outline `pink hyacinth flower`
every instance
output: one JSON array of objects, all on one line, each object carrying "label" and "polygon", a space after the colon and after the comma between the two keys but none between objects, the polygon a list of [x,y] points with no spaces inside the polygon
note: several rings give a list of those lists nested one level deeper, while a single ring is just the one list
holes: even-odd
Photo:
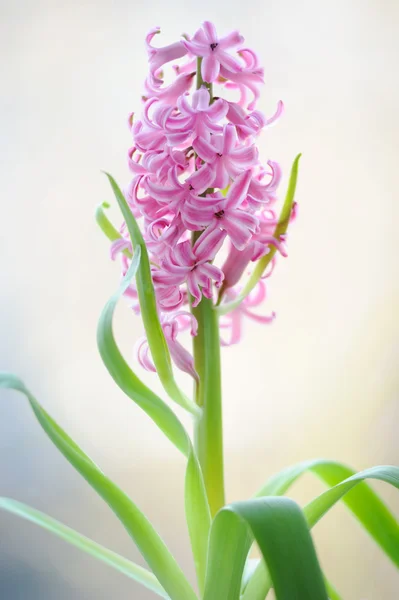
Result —
[{"label": "pink hyacinth flower", "polygon": [[224,128],[223,135],[215,135],[210,142],[202,138],[197,138],[193,143],[193,148],[198,155],[207,165],[203,168],[214,171],[212,186],[222,189],[228,186],[230,179],[235,177],[256,164],[258,159],[258,150],[254,145],[248,146],[238,145],[238,139],[235,127],[231,124],[227,124]]},{"label": "pink hyacinth flower", "polygon": [[181,41],[169,45],[161,48],[156,48],[151,46],[151,42],[155,35],[160,34],[160,27],[155,27],[146,35],[146,46],[149,59],[150,72],[153,77],[156,78],[156,73],[164,64],[182,57],[187,54],[187,50]]},{"label": "pink hyacinth flower", "polygon": [[224,280],[224,273],[211,262],[222,245],[226,234],[218,229],[201,235],[193,247],[189,240],[180,243],[166,255],[159,270],[154,270],[153,279],[157,290],[180,285],[186,281],[190,294],[194,297],[193,306],[197,306],[203,295],[208,298],[212,298],[212,282],[219,288]]},{"label": "pink hyacinth flower", "polygon": [[176,144],[180,144],[196,137],[202,137],[209,140],[212,134],[223,132],[223,128],[218,122],[226,116],[228,109],[228,103],[222,99],[217,99],[214,103],[210,104],[210,96],[209,91],[203,87],[193,93],[191,107],[186,93],[178,99],[177,105],[181,115],[175,116],[169,116],[165,121],[165,128],[169,143]]},{"label": "pink hyacinth flower", "polygon": [[[256,322],[262,324],[270,324],[276,319],[276,313],[272,311],[271,315],[259,315],[254,313],[252,309],[260,305],[266,298],[266,288],[265,283],[261,280],[253,291],[242,301],[240,305],[229,314],[223,317],[220,324],[221,329],[230,329],[230,337],[226,342],[222,337],[222,346],[228,346],[236,344],[241,340],[243,323],[244,318],[247,317]],[[228,300],[232,300],[238,295],[239,290],[229,290],[227,293]]]},{"label": "pink hyacinth flower", "polygon": [[202,26],[196,33],[191,40],[187,40],[183,41],[185,48],[194,56],[202,57],[201,73],[204,81],[209,82],[213,82],[218,78],[221,66],[235,73],[241,70],[241,63],[225,51],[243,43],[244,39],[236,30],[228,35],[219,39],[214,25],[208,21],[205,21]]},{"label": "pink hyacinth flower", "polygon": [[216,229],[220,229],[226,232],[234,246],[239,250],[243,250],[257,230],[259,222],[257,217],[248,211],[244,211],[239,208],[246,198],[252,175],[250,171],[246,171],[237,177],[235,181],[232,185],[226,197],[220,194],[214,194],[205,198],[196,197],[192,204],[189,203],[184,207],[182,217],[184,222],[189,229],[196,230],[203,228],[208,227],[208,230]]},{"label": "pink hyacinth flower", "polygon": [[[161,325],[170,351],[171,357],[179,369],[189,374],[197,381],[200,380],[194,366],[194,361],[192,356],[177,339],[178,333],[186,328],[187,320],[191,325],[191,336],[197,335],[197,322],[194,316],[190,313],[186,311],[180,311],[171,316],[165,315],[161,316]],[[156,370],[150,355],[149,345],[146,336],[137,341],[135,350],[139,363],[147,370],[155,372]],[[186,318],[186,323],[182,320]]]}]

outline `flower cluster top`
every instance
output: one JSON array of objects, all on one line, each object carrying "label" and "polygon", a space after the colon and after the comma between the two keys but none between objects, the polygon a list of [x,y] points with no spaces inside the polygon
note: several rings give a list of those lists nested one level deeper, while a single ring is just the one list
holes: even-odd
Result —
[{"label": "flower cluster top", "polygon": [[[134,143],[128,152],[128,163],[134,177],[124,194],[135,217],[139,219],[150,256],[153,279],[161,322],[173,358],[178,367],[196,377],[191,356],[176,338],[180,330],[190,327],[192,335],[196,335],[196,320],[185,308],[190,301],[195,308],[204,296],[213,300],[221,290],[227,300],[237,296],[239,279],[252,261],[256,261],[269,252],[271,243],[284,254],[284,240],[274,238],[273,233],[277,220],[273,208],[281,175],[279,165],[273,161],[262,164],[255,141],[261,131],[276,120],[282,112],[283,104],[279,101],[275,115],[267,118],[255,108],[263,81],[263,71],[254,52],[244,46],[244,38],[236,31],[219,38],[213,24],[205,21],[193,37],[185,36],[181,41],[159,48],[152,45],[159,28],[150,31],[146,39],[149,62],[149,73],[145,83],[144,105],[140,119],[133,114],[128,119]],[[223,328],[231,328],[226,344],[237,342],[240,336],[241,319],[245,314],[262,322],[269,322],[275,315],[265,317],[254,314],[251,309],[265,298],[265,286],[262,280],[254,293],[220,323]],[[112,244],[111,256],[121,255],[124,271],[130,261],[122,251],[131,248],[126,227],[121,227],[122,238]],[[146,341],[142,340],[138,347],[138,358],[145,368],[154,370]],[[172,63],[173,82],[165,84],[163,68],[168,63]],[[128,291],[137,309],[135,288]],[[223,246],[224,263],[217,255]]]}]

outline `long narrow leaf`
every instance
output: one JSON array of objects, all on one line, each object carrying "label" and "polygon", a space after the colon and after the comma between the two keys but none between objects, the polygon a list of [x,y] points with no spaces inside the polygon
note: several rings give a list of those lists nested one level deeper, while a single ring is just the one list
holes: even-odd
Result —
[{"label": "long narrow leaf", "polygon": [[192,449],[188,460],[185,481],[185,505],[186,517],[196,570],[198,584],[201,597],[204,589],[210,527],[211,529],[211,515],[202,473],[197,457],[193,449]]},{"label": "long narrow leaf", "polygon": [[188,457],[191,444],[185,429],[169,406],[145,385],[134,373],[124,359],[116,343],[113,333],[112,322],[115,309],[119,300],[129,285],[131,280],[134,276],[141,261],[141,247],[137,246],[132,262],[118,290],[107,303],[100,317],[97,330],[97,341],[100,354],[105,365],[115,382],[126,394],[130,398],[145,411],[148,415],[183,454]]},{"label": "long narrow leaf", "polygon": [[131,239],[134,250],[141,247],[141,261],[136,276],[136,283],[142,317],[152,357],[159,377],[165,390],[173,400],[194,414],[199,414],[200,410],[195,403],[188,399],[181,391],[177,385],[174,378],[169,350],[165,338],[158,316],[154,288],[151,275],[150,263],[146,246],[139,227],[119,187],[114,179],[110,174],[106,173],[121,211],[125,220]]},{"label": "long narrow leaf", "polygon": [[[367,484],[365,482],[350,494],[342,499],[347,506],[360,521],[365,528],[391,559],[395,564],[399,565],[399,533],[396,520],[389,510],[379,497]],[[347,466],[337,462],[326,460],[319,459],[311,461],[307,461],[291,466],[272,477],[256,495],[258,497],[280,495],[284,494],[299,477],[306,472],[311,472],[317,476],[330,487],[334,486],[353,476],[357,476],[355,472]]]},{"label": "long narrow leaf", "polygon": [[265,561],[269,569],[278,600],[328,600],[321,571],[304,515],[296,503],[288,498],[261,498],[244,502],[235,503],[219,511],[212,524],[204,600],[239,600],[242,575],[247,554],[253,538],[257,541]]},{"label": "long narrow leaf", "polygon": [[[242,301],[249,295],[261,278],[276,253],[277,249],[274,245],[269,244],[269,251],[265,256],[258,260],[254,269],[249,279],[240,294],[232,301],[221,305],[216,309],[220,315],[226,314],[237,308]],[[298,176],[299,162],[302,154],[298,154],[294,161],[292,166],[285,200],[276,226],[273,235],[277,240],[286,233],[288,226],[294,202],[297,180]]]},{"label": "long narrow leaf", "polygon": [[182,424],[174,413],[161,399],[142,383],[132,371],[124,359],[116,343],[113,333],[112,325],[113,315],[118,301],[129,285],[131,280],[134,276],[140,260],[141,248],[137,246],[130,266],[118,290],[106,305],[99,320],[97,337],[100,354],[106,367],[117,384],[134,402],[144,410],[163,432],[188,459],[185,486],[186,491],[185,496],[186,516],[196,569],[199,588],[203,589],[210,523],[210,512],[201,469],[193,449],[191,441]]},{"label": "long narrow leaf", "polygon": [[149,521],[128,496],[103,474],[85,454],[54,421],[41,406],[20,380],[13,375],[1,373],[0,378],[0,387],[17,390],[23,393],[27,397],[35,415],[40,424],[51,440],[69,462],[86,480],[111,508],[124,526],[162,586],[173,600],[195,600],[196,596],[180,568],[166,546]]},{"label": "long narrow leaf", "polygon": [[152,573],[146,569],[132,562],[120,555],[104,547],[83,535],[43,513],[24,504],[15,500],[7,498],[0,498],[0,508],[36,524],[81,550],[134,580],[163,598],[168,599],[170,598]]},{"label": "long narrow leaf", "polygon": [[[346,466],[328,461],[310,461],[289,468],[273,477],[259,493],[284,493],[300,474],[308,470],[312,470],[326,482],[334,486],[316,498],[305,507],[304,511],[309,527],[312,527],[342,498],[353,513],[395,564],[399,566],[399,525],[387,508],[369,486],[364,483],[364,479],[378,479],[399,488],[399,468],[391,466],[375,467],[353,475],[351,470]],[[264,563],[260,563],[248,584],[241,600],[263,600],[272,586],[270,576]],[[348,472],[352,475],[343,480]]]}]

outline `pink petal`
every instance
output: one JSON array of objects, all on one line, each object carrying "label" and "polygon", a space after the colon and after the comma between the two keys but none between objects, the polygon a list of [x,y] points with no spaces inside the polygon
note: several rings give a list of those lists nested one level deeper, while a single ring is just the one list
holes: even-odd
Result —
[{"label": "pink petal", "polygon": [[203,57],[201,67],[201,71],[202,77],[204,81],[210,83],[216,81],[219,75],[220,69],[220,63],[216,56],[212,53]]},{"label": "pink petal", "polygon": [[194,263],[196,261],[196,257],[194,252],[191,246],[191,242],[188,240],[177,245],[174,250],[174,255],[179,264],[185,267],[191,267]]},{"label": "pink petal", "polygon": [[244,43],[244,39],[242,35],[240,35],[238,31],[233,31],[219,40],[219,46],[224,50]]},{"label": "pink petal", "polygon": [[113,241],[110,247],[110,256],[112,260],[115,260],[117,255],[121,252],[126,249],[132,251],[131,243],[128,241],[122,238],[117,238],[119,239]]},{"label": "pink petal", "polygon": [[150,71],[153,75],[164,64],[182,57],[187,54],[187,49],[183,43],[180,41],[167,46],[160,48],[151,48],[150,53],[150,57],[149,61],[150,67]]},{"label": "pink petal", "polygon": [[222,159],[218,159],[215,164],[215,175],[213,183],[213,186],[220,189],[225,189],[229,185],[230,181],[230,177],[228,172],[226,168],[226,162]]},{"label": "pink petal", "polygon": [[284,111],[284,105],[281,99],[278,103],[276,111],[272,116],[267,119],[266,120],[266,125],[270,125],[280,118]]},{"label": "pink petal", "polygon": [[234,162],[242,167],[249,167],[253,166],[257,163],[258,157],[258,152],[257,148],[253,145],[254,146],[243,147],[234,149],[230,154],[231,158]]},{"label": "pink petal", "polygon": [[229,123],[225,126],[223,140],[223,154],[230,154],[234,149],[236,145],[237,141],[237,136],[235,126]]},{"label": "pink petal", "polygon": [[152,361],[149,356],[149,349],[148,342],[146,337],[139,339],[135,348],[135,353],[139,363],[143,368],[147,370],[152,372],[156,372],[156,369]]},{"label": "pink petal", "polygon": [[209,44],[216,43],[218,43],[218,39],[216,29],[213,23],[209,22],[210,21],[205,21],[202,25],[205,35]]},{"label": "pink petal", "polygon": [[220,49],[217,53],[218,60],[221,66],[222,66],[229,71],[233,73],[241,72],[242,67],[238,59],[235,58],[226,52]]},{"label": "pink petal", "polygon": [[193,94],[192,105],[195,111],[203,111],[209,109],[210,96],[209,91],[204,87],[202,87]]},{"label": "pink petal", "polygon": [[202,273],[206,275],[209,278],[215,281],[215,285],[220,288],[221,282],[222,284],[224,278],[224,274],[222,270],[208,262],[208,263],[201,265],[201,269]]},{"label": "pink petal", "polygon": [[195,112],[188,101],[188,94],[184,94],[178,98],[177,103],[178,107],[181,112],[190,116],[194,115],[196,113]]},{"label": "pink petal", "polygon": [[197,261],[202,261],[213,260],[216,254],[219,250],[223,244],[226,234],[222,231],[218,229],[214,229],[205,231],[199,238],[194,245],[193,250],[197,258]]},{"label": "pink petal", "polygon": [[259,281],[254,290],[248,295],[244,301],[246,307],[255,307],[262,303],[266,298],[266,286],[263,281]]},{"label": "pink petal", "polygon": [[235,181],[230,188],[226,198],[226,205],[230,208],[236,207],[242,204],[248,192],[249,185],[251,181],[252,177],[251,171],[245,171],[237,177]]},{"label": "pink petal", "polygon": [[192,376],[196,381],[199,381],[199,377],[195,369],[194,364],[194,360],[191,354],[177,341],[173,340],[168,343],[168,344],[172,358],[178,368]]},{"label": "pink petal", "polygon": [[183,40],[182,43],[189,53],[195,56],[203,57],[204,56],[211,51],[208,43],[203,43],[199,41],[195,40]]},{"label": "pink petal", "polygon": [[239,250],[244,250],[250,240],[252,236],[251,232],[245,227],[241,226],[240,222],[233,219],[224,219],[224,228],[228,235],[230,240],[235,247]]},{"label": "pink petal", "polygon": [[218,121],[222,119],[226,116],[229,109],[229,104],[225,100],[220,98],[213,103],[207,110],[207,114],[209,118],[213,121]]},{"label": "pink petal", "polygon": [[193,307],[199,306],[198,305],[201,300],[202,296],[201,291],[198,284],[197,279],[194,272],[193,271],[188,275],[187,280],[187,285],[189,292],[193,298],[194,299],[192,303]]},{"label": "pink petal", "polygon": [[242,251],[237,250],[233,245],[222,268],[225,275],[225,285],[228,287],[235,285],[240,279],[248,265],[251,259],[252,251],[251,244]]},{"label": "pink petal", "polygon": [[205,140],[201,138],[196,138],[193,142],[193,148],[196,153],[203,161],[208,162],[214,162],[216,155],[216,150],[214,146]]},{"label": "pink petal", "polygon": [[194,189],[199,195],[204,192],[209,188],[210,188],[214,180],[215,176],[215,172],[213,167],[208,164],[204,164],[200,169],[196,171],[189,177],[187,181]]}]

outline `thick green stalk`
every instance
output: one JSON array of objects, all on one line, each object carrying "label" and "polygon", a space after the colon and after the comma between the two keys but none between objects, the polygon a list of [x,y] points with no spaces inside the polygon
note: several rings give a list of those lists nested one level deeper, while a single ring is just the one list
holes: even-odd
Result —
[{"label": "thick green stalk", "polygon": [[201,381],[196,385],[195,396],[196,403],[202,407],[202,415],[196,419],[194,443],[202,470],[212,517],[224,504],[224,478],[223,453],[222,408],[219,326],[218,317],[212,300],[203,297],[198,306],[191,309],[198,322],[198,335],[193,338],[193,348],[195,367]]},{"label": "thick green stalk", "polygon": [[[193,339],[193,351],[195,367],[200,379],[195,388],[195,401],[202,409],[202,413],[195,423],[194,442],[195,448],[202,470],[212,518],[225,503],[224,486],[223,442],[222,415],[221,372],[220,355],[219,318],[212,300],[203,296],[201,301],[197,307],[190,307],[198,323],[198,334]],[[197,60],[197,89],[205,85],[210,93],[210,100],[212,103],[212,85],[203,81],[201,73],[201,58]],[[193,245],[201,233],[202,232],[193,232]]]}]

